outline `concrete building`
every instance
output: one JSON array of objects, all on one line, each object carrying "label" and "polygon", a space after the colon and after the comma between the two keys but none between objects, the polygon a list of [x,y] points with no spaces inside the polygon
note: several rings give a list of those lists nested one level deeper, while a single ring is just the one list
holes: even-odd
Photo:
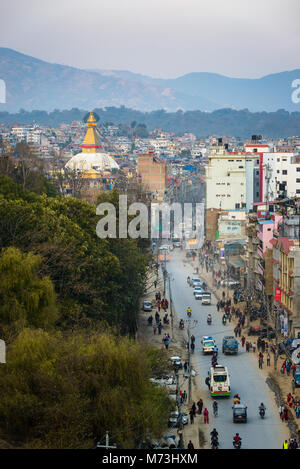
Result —
[{"label": "concrete building", "polygon": [[256,154],[240,153],[234,153],[228,152],[227,146],[218,145],[211,148],[210,153],[207,155],[208,159],[208,164],[205,169],[206,171],[206,209],[217,208],[224,210],[243,210],[248,211],[252,209],[252,204],[261,200],[260,177],[260,156]]},{"label": "concrete building", "polygon": [[167,170],[166,163],[155,157],[151,148],[147,154],[140,154],[138,157],[138,162],[137,173],[140,180],[146,191],[152,193],[154,199],[159,201],[163,201],[166,189],[167,189]]},{"label": "concrete building", "polygon": [[288,153],[286,152],[279,152],[273,153],[263,153],[263,200],[272,200],[276,199],[283,188],[280,186],[285,186],[286,196],[289,197],[300,195],[300,154],[293,152]]}]

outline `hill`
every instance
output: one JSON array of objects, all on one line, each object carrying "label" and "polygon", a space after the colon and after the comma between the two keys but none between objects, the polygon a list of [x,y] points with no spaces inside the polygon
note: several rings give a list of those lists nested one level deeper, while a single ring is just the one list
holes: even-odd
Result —
[{"label": "hill", "polygon": [[103,108],[107,106],[124,106],[143,111],[150,111],[163,108],[168,111],[191,110],[213,111],[221,108],[248,109],[253,112],[264,111],[272,112],[281,109],[292,111],[300,111],[300,104],[292,103],[292,82],[300,78],[300,69],[273,74],[257,79],[232,78],[212,73],[192,73],[173,79],[157,79],[128,71],[116,70],[85,70],[63,65],[49,63],[7,48],[0,48],[0,78],[5,80],[7,89],[7,104],[0,104],[0,111],[16,112],[21,108],[28,110],[43,109],[50,111],[56,109],[69,109],[75,107],[87,109],[98,107]]}]

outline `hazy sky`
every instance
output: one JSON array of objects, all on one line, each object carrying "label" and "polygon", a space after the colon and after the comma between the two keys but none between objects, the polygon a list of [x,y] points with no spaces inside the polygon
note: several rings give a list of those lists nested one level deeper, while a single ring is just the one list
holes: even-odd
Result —
[{"label": "hazy sky", "polygon": [[73,0],[0,0],[0,46],[12,48],[24,53],[52,62],[84,68],[124,69],[159,77],[173,77],[195,71],[219,72],[230,76],[255,77],[275,72],[300,68],[300,0]]}]

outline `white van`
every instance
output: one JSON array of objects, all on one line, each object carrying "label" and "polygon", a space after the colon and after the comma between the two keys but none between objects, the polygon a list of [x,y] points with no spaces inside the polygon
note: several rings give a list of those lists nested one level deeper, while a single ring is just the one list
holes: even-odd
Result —
[{"label": "white van", "polygon": [[204,354],[208,354],[213,353],[215,345],[216,345],[214,339],[210,336],[204,336],[202,339],[201,344],[202,342],[202,350]]},{"label": "white van", "polygon": [[226,366],[217,365],[210,368],[209,377],[209,381],[210,393],[212,397],[229,397],[231,393],[229,374]]},{"label": "white van", "polygon": [[209,292],[203,292],[202,297],[202,305],[211,305],[211,293]]}]

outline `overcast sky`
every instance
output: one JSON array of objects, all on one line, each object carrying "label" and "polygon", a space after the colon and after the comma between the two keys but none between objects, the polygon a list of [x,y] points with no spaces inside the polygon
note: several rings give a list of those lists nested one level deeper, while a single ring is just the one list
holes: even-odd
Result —
[{"label": "overcast sky", "polygon": [[47,61],[84,68],[119,69],[142,73],[157,77],[175,77],[186,73],[204,71],[221,73],[229,76],[244,77],[258,77],[269,73],[300,68],[300,0],[73,0],[0,0],[0,47],[8,47]]}]

